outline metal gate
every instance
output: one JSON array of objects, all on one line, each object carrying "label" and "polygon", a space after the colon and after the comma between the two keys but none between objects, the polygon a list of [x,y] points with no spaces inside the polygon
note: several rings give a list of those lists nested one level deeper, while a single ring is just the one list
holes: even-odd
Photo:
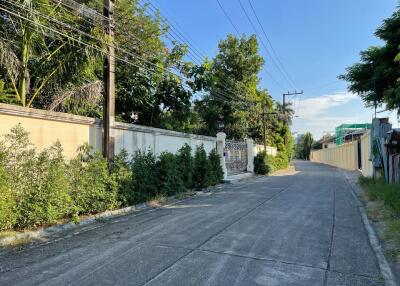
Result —
[{"label": "metal gate", "polygon": [[247,151],[247,143],[241,141],[225,140],[225,161],[228,174],[235,174],[247,171],[247,158],[248,160]]}]

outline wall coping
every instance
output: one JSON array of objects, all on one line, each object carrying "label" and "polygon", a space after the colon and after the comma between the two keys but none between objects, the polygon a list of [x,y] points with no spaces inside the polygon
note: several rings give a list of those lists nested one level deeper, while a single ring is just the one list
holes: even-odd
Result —
[{"label": "wall coping", "polygon": [[[59,121],[63,122],[90,125],[96,125],[100,127],[102,126],[102,120],[100,119],[82,116],[59,112],[50,111],[32,108],[28,108],[20,106],[0,103],[0,114],[12,115],[13,116],[18,116],[55,121]],[[145,126],[134,124],[119,122],[115,122],[113,129],[137,131],[162,135],[188,138],[193,139],[197,139],[207,141],[211,141],[216,142],[218,138],[214,137],[180,132],[164,129]]]}]

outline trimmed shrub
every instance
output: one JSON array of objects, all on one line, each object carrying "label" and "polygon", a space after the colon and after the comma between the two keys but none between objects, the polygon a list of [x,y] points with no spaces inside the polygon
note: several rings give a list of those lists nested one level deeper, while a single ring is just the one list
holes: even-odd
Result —
[{"label": "trimmed shrub", "polygon": [[192,149],[186,142],[178,151],[177,160],[178,169],[182,179],[184,186],[188,189],[193,188],[193,184],[194,164],[194,159],[191,153]]},{"label": "trimmed shrub", "polygon": [[117,155],[116,155],[110,171],[110,189],[117,192],[119,204],[125,206],[133,204],[137,200],[133,183],[133,175],[131,165],[127,151],[124,149]]},{"label": "trimmed shrub", "polygon": [[214,149],[210,152],[209,156],[210,168],[210,181],[211,185],[215,185],[222,181],[224,177],[223,168],[222,170],[221,162],[221,158],[219,154],[217,153],[216,149]]},{"label": "trimmed shrub", "polygon": [[137,194],[136,202],[142,202],[147,200],[153,198],[158,195],[158,181],[156,165],[156,158],[154,154],[150,151],[146,152],[136,151],[133,157],[132,164],[133,180],[134,190],[136,190],[136,196]]},{"label": "trimmed shrub", "polygon": [[210,163],[207,157],[207,154],[204,148],[203,144],[196,148],[195,157],[195,165],[193,178],[194,186],[197,188],[205,188],[209,186],[210,186]]},{"label": "trimmed shrub", "polygon": [[254,158],[254,171],[256,174],[263,175],[268,174],[270,171],[270,165],[267,164],[267,155],[265,151],[260,151]]},{"label": "trimmed shrub", "polygon": [[184,191],[184,185],[182,180],[182,176],[179,171],[178,166],[177,156],[171,153],[167,152],[161,153],[157,162],[157,171],[159,183],[159,189],[163,194],[168,195],[172,195]]},{"label": "trimmed shrub", "polygon": [[117,205],[117,196],[115,191],[109,189],[110,179],[107,160],[103,157],[101,153],[96,151],[92,153],[92,147],[87,144],[85,144],[80,147],[78,156],[69,163],[69,176],[71,180],[71,196],[73,200],[75,209],[75,214],[86,214],[99,212],[115,208]]}]

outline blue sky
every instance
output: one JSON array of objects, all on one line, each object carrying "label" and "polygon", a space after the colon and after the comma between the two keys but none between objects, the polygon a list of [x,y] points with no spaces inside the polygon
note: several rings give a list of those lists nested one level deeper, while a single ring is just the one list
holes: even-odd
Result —
[{"label": "blue sky", "polygon": [[[295,118],[292,131],[302,133],[310,130],[317,139],[326,131],[333,131],[334,127],[342,123],[359,122],[370,122],[372,115],[372,110],[364,108],[363,104],[358,97],[346,92],[346,83],[337,80],[337,76],[345,71],[345,68],[359,60],[359,51],[370,46],[382,44],[373,34],[382,21],[393,13],[398,4],[398,0],[336,0],[332,1],[316,0],[250,0],[277,55],[295,84],[294,88],[285,79],[261,45],[260,52],[265,58],[266,62],[264,69],[260,74],[261,80],[260,87],[268,89],[273,98],[280,101],[284,91],[304,90],[304,95],[293,98],[296,113],[300,117]],[[150,0],[166,18],[177,22],[181,29],[201,52],[211,58],[217,53],[219,41],[229,33],[236,34],[235,30],[225,17],[216,0]],[[255,33],[239,4],[238,0],[220,0],[222,5],[240,32],[250,34]],[[249,5],[248,0],[240,0],[255,25],[259,27]],[[385,116],[390,116],[394,125],[399,126],[394,112],[390,114],[381,113]],[[266,74],[266,70],[279,84]],[[262,32],[259,28],[258,33],[263,38]],[[269,44],[263,39],[271,52]]]}]

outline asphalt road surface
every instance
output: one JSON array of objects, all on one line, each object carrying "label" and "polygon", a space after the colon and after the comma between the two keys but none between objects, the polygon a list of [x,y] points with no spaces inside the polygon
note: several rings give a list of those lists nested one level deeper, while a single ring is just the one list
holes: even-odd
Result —
[{"label": "asphalt road surface", "polygon": [[48,242],[0,254],[0,285],[206,285],[352,285],[384,285],[375,254],[370,246],[367,234],[348,183],[340,170],[322,165],[305,162],[295,162],[297,172],[273,177],[260,177],[235,184],[224,185],[209,195],[192,198],[164,208],[143,211],[137,214],[120,217],[79,228],[51,238]]}]

